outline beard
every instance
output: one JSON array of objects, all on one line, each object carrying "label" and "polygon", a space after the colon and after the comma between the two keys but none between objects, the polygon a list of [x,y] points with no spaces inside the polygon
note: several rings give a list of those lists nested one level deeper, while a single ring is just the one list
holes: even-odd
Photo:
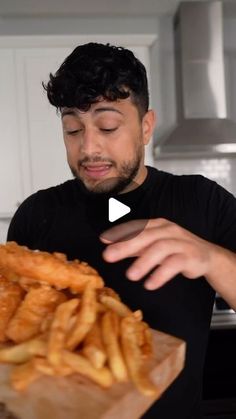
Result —
[{"label": "beard", "polygon": [[[118,166],[115,161],[97,156],[93,158],[86,157],[78,162],[78,168],[76,169],[70,166],[71,171],[73,176],[80,181],[82,185],[86,192],[92,195],[111,194],[115,194],[122,193],[126,187],[130,185],[137,174],[142,160],[143,155],[141,143],[137,148],[133,159],[122,163]],[[80,166],[84,163],[93,163],[95,162],[101,162],[110,164],[117,169],[117,176],[103,180],[94,182],[88,180],[83,178],[79,174],[79,170]]]}]

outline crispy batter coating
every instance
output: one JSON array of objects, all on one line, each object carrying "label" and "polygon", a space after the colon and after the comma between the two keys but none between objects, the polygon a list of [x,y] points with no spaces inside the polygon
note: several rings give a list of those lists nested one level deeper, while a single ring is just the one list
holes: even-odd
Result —
[{"label": "crispy batter coating", "polygon": [[60,291],[58,291],[48,286],[42,286],[39,288],[32,288],[27,294],[25,298],[8,324],[6,332],[7,337],[17,343],[19,343],[29,339],[37,335],[41,329],[41,324],[46,317],[51,313],[54,312],[57,306],[66,300],[66,296]]},{"label": "crispy batter coating", "polygon": [[7,279],[0,275],[0,343],[5,342],[7,339],[5,332],[8,324],[21,302],[23,298],[24,293],[22,288],[18,284],[9,282]]},{"label": "crispy batter coating", "polygon": [[15,242],[8,242],[4,245],[0,245],[0,273],[7,269],[16,275],[35,279],[42,283],[47,283],[59,289],[69,288],[73,291],[79,292],[83,291],[88,282],[92,282],[95,288],[101,288],[103,285],[103,279],[98,275],[97,271],[85,263],[77,260],[72,261],[68,261],[65,255],[57,253],[53,254],[41,251],[34,251],[24,246],[20,246]]}]

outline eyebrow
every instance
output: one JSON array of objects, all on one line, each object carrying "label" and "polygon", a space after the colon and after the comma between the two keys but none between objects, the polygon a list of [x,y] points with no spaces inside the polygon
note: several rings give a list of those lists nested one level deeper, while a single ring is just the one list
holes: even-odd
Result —
[{"label": "eyebrow", "polygon": [[[95,114],[98,114],[104,112],[113,112],[117,113],[121,115],[123,115],[123,113],[117,109],[113,107],[106,106],[104,107],[105,106],[97,108],[94,111]],[[63,109],[61,113],[61,116],[62,118],[67,115],[78,116],[77,113],[74,109],[69,108],[67,109]]]},{"label": "eyebrow", "polygon": [[71,109],[67,108],[69,109],[63,109],[61,112],[61,116],[62,118],[67,115],[71,115],[76,116],[76,114],[75,110]]},{"label": "eyebrow", "polygon": [[106,106],[104,107],[105,106],[97,108],[93,111],[96,113],[104,112],[108,111],[115,112],[121,115],[123,115],[123,113],[117,109],[113,107]]}]

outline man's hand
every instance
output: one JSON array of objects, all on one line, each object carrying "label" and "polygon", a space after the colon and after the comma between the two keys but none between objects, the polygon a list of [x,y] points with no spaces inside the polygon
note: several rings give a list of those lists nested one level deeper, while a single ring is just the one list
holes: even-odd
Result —
[{"label": "man's hand", "polygon": [[103,254],[104,259],[108,262],[116,262],[125,258],[132,257],[138,257],[126,272],[128,279],[135,281],[139,280],[149,273],[150,274],[144,285],[147,289],[152,290],[159,288],[178,274],[182,273],[185,277],[193,279],[202,276],[210,275],[214,265],[214,257],[218,247],[206,241],[191,233],[187,230],[168,220],[159,218],[148,221],[144,230],[140,232],[140,226],[143,226],[143,220],[136,220],[116,226],[105,233],[105,236],[101,235],[101,240],[108,245]]}]

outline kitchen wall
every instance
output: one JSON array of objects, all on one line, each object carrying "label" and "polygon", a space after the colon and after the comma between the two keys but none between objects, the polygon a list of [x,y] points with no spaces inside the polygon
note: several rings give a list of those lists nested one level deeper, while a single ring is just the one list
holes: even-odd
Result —
[{"label": "kitchen wall", "polygon": [[[152,105],[157,113],[157,128],[154,137],[156,141],[173,128],[175,120],[174,67],[172,29],[172,18],[169,16],[155,17],[99,18],[52,18],[6,18],[0,17],[0,36],[5,35],[62,34],[130,34],[158,34],[158,41],[151,50],[151,97]],[[236,163],[234,158],[218,160],[214,159],[210,160],[188,159],[174,160],[161,160],[154,163],[157,168],[180,174],[185,173],[200,173],[217,181],[236,195]],[[231,70],[235,67],[236,72],[236,19],[227,19],[224,26],[225,30],[225,48],[227,59],[227,73],[233,78],[235,73]],[[231,115],[236,121],[236,81],[228,89],[230,93],[228,102]],[[5,242],[9,219],[0,219],[0,242]]]},{"label": "kitchen wall", "polygon": [[57,17],[45,17],[41,18],[29,17],[14,17],[9,18],[0,16],[0,35],[32,35],[73,34],[120,34],[125,33],[129,34],[136,33],[158,33],[159,17],[131,17],[109,17],[103,18],[99,17],[95,18],[87,17],[80,18],[76,17],[65,17],[61,18]]}]

